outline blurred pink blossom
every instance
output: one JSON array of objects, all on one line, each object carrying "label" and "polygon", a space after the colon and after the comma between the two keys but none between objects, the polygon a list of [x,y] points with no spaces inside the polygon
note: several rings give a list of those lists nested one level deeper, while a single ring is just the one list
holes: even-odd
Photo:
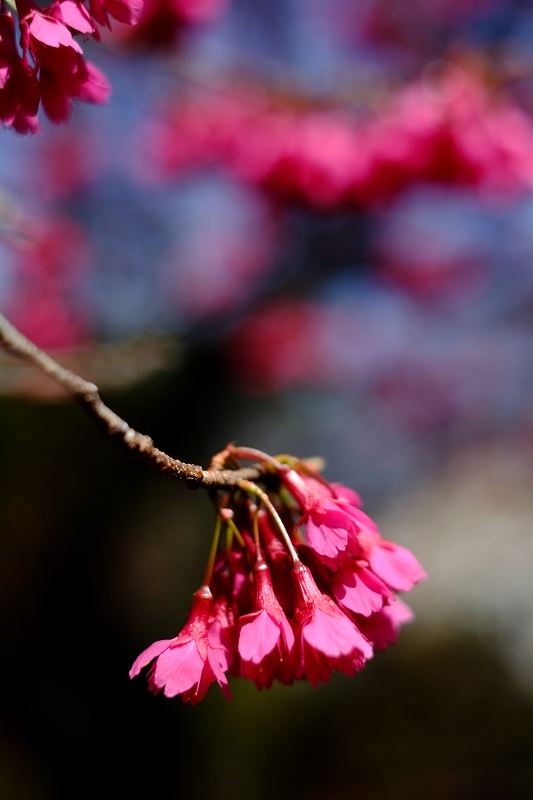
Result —
[{"label": "blurred pink blossom", "polygon": [[381,204],[415,182],[428,181],[475,187],[483,195],[513,195],[533,188],[533,125],[526,115],[505,95],[493,97],[477,76],[452,66],[437,81],[430,82],[424,77],[392,95],[387,108],[361,122],[340,111],[295,112],[266,101],[264,95],[250,93],[248,102],[237,86],[234,99],[208,95],[203,101],[196,97],[168,106],[155,121],[149,122],[141,132],[141,150],[147,160],[142,174],[153,179],[170,179],[212,163],[222,165],[238,178],[258,186],[281,202],[301,202],[320,209]]}]

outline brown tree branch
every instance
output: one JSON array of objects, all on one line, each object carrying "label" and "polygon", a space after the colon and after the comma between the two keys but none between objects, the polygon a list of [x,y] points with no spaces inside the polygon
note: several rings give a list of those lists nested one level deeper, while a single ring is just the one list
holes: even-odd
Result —
[{"label": "brown tree branch", "polygon": [[63,367],[18,331],[4,316],[0,313],[0,342],[8,353],[24,360],[39,368],[71,394],[97,423],[106,434],[112,437],[156,472],[174,478],[185,481],[189,487],[221,488],[235,486],[242,480],[258,481],[268,471],[264,465],[258,465],[236,470],[221,469],[218,465],[206,471],[197,465],[189,464],[173,458],[157,448],[149,436],[139,433],[102,402],[96,385],[83,379],[75,373]]}]

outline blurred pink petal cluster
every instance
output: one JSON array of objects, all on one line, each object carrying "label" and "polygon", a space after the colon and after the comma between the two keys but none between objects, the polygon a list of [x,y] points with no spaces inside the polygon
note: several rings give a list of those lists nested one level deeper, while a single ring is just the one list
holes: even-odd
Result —
[{"label": "blurred pink petal cluster", "polygon": [[82,48],[74,38],[77,34],[99,38],[97,24],[110,26],[110,16],[129,24],[136,23],[142,9],[142,0],[91,0],[88,8],[79,0],[56,0],[49,6],[41,8],[31,0],[16,0],[20,36],[17,41],[15,17],[3,4],[0,13],[0,122],[22,134],[39,132],[37,113],[40,105],[53,124],[68,123],[74,99],[97,104],[107,103],[111,90],[108,81],[98,67],[84,59]]},{"label": "blurred pink petal cluster", "polygon": [[84,229],[68,218],[57,217],[33,226],[28,241],[21,244],[14,250],[13,278],[5,300],[5,309],[13,323],[38,346],[48,349],[65,349],[89,343],[93,338],[92,326],[80,297],[76,297],[76,289],[89,264],[90,246]]},{"label": "blurred pink petal cluster", "polygon": [[451,329],[441,317],[430,318],[417,304],[393,294],[379,302],[371,297],[345,294],[342,301],[320,302],[299,299],[272,301],[246,319],[228,340],[228,357],[241,384],[253,392],[273,392],[295,387],[315,387],[346,391],[349,387],[363,388],[380,408],[389,410],[408,428],[420,432],[460,419],[465,426],[485,423],[510,408],[527,415],[527,402],[518,388],[529,368],[529,336],[525,336],[520,348],[496,327],[492,330],[472,329],[457,322]]},{"label": "blurred pink petal cluster", "polygon": [[[149,688],[196,703],[204,697],[210,684],[216,680],[229,698],[226,672],[252,680],[259,689],[270,688],[275,679],[286,685],[298,679],[307,680],[316,688],[320,682],[326,683],[336,669],[352,677],[371,658],[375,649],[383,649],[396,640],[399,626],[412,619],[412,611],[397,597],[397,592],[408,591],[427,575],[411,552],[382,538],[375,523],[361,510],[358,494],[340,484],[330,484],[304,462],[284,456],[284,464],[254,450],[274,464],[277,474],[270,476],[273,487],[258,500],[253,483],[219,497],[217,531],[222,531],[223,546],[216,538],[217,551],[202,587],[196,592],[189,622],[176,638],[154,643],[135,660],[129,675],[134,678],[148,665]],[[234,465],[236,457],[251,458],[247,449],[229,448],[226,452]]]},{"label": "blurred pink petal cluster", "polygon": [[483,193],[516,194],[533,188],[533,124],[509,97],[493,96],[478,77],[453,65],[438,79],[423,78],[393,95],[389,107],[361,121],[337,110],[299,112],[267,101],[262,93],[246,98],[237,86],[234,99],[207,94],[205,99],[194,98],[172,105],[142,130],[142,152],[147,163],[137,167],[147,179],[168,179],[207,165],[219,164],[241,179],[262,188],[278,200],[301,202],[326,211],[344,206],[367,207],[388,199],[418,180],[475,187]]}]

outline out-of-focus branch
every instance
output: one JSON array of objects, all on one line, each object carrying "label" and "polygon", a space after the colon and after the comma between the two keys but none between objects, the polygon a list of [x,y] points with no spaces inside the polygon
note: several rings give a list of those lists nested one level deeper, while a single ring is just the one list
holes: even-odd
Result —
[{"label": "out-of-focus branch", "polygon": [[246,480],[256,481],[264,475],[267,469],[261,465],[235,470],[230,470],[217,468],[205,470],[198,465],[188,464],[173,458],[157,448],[150,437],[138,432],[103,403],[96,385],[83,379],[71,370],[65,368],[35,345],[0,314],[0,342],[8,353],[24,360],[39,368],[71,394],[108,435],[113,437],[124,447],[158,473],[185,481],[190,488],[202,487],[211,488],[237,486],[239,481]]}]

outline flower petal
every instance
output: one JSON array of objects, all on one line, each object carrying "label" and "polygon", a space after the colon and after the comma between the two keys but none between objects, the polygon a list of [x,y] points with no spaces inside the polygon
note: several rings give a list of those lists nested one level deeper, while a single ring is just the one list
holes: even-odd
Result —
[{"label": "flower petal", "polygon": [[372,649],[370,645],[359,632],[356,627],[343,613],[339,618],[317,608],[305,624],[302,631],[305,641],[315,649],[330,657],[336,657],[350,653],[355,649],[360,650],[366,658],[370,658],[372,654]]},{"label": "flower petal", "polygon": [[61,14],[66,25],[82,34],[90,34],[94,32],[95,27],[86,8],[81,3],[74,0],[64,0],[61,4]]},{"label": "flower petal", "polygon": [[391,595],[387,587],[367,570],[360,570],[348,567],[342,567],[335,576],[332,588],[336,598],[341,605],[351,611],[367,616],[383,607],[384,597]]},{"label": "flower petal", "polygon": [[160,655],[163,651],[169,647],[170,643],[175,640],[169,639],[165,640],[159,640],[150,645],[149,647],[138,656],[129,672],[129,677],[132,678],[139,674],[142,669],[146,666],[156,657]]},{"label": "flower petal", "polygon": [[328,557],[335,558],[339,551],[343,551],[346,547],[348,536],[346,528],[342,527],[332,527],[331,525],[323,523],[321,518],[317,515],[310,515],[307,521],[305,531],[307,540],[310,546],[320,555]]},{"label": "flower petal", "polygon": [[[208,665],[213,674],[213,678],[210,680],[216,679],[226,698],[230,701],[232,699],[226,675],[216,655],[216,651],[208,647]],[[199,690],[198,696],[198,700],[205,696],[205,691],[203,691],[203,695]]]},{"label": "flower petal", "polygon": [[244,625],[240,632],[238,648],[241,658],[245,661],[251,661],[258,665],[274,648],[279,640],[281,631],[279,627],[265,610],[261,610],[255,619],[251,622]]},{"label": "flower petal", "polygon": [[165,696],[172,697],[186,691],[200,681],[205,662],[200,655],[195,641],[191,640],[184,644],[179,644],[164,651],[159,657],[154,670],[154,684],[159,688],[165,687]]},{"label": "flower petal", "polygon": [[414,584],[425,578],[426,574],[413,554],[407,549],[389,542],[383,541],[373,548],[369,556],[369,561],[372,571],[395,591],[410,591]]},{"label": "flower petal", "polygon": [[36,39],[44,44],[57,49],[61,45],[72,48],[81,54],[81,47],[76,43],[67,27],[57,20],[45,17],[37,12],[36,12],[29,25],[30,34]]}]

